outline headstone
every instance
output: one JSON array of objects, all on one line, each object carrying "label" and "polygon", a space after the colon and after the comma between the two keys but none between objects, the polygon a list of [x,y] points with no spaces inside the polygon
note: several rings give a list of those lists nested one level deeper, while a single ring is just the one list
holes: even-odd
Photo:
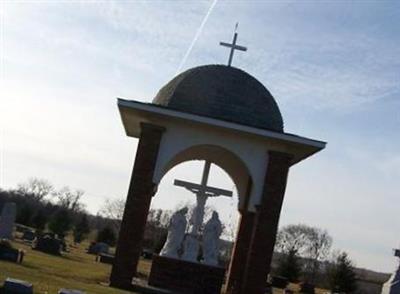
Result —
[{"label": "headstone", "polygon": [[51,234],[43,234],[42,236],[38,237],[33,241],[32,245],[32,249],[33,249],[47,253],[57,255],[61,255],[62,245],[62,241],[56,238]]},{"label": "headstone", "polygon": [[289,283],[287,278],[279,276],[270,276],[270,282],[272,287],[274,288],[285,289]]},{"label": "headstone", "polygon": [[65,289],[63,288],[59,290],[58,293],[59,294],[84,294],[87,293],[80,290],[70,289]]},{"label": "headstone", "polygon": [[[392,275],[388,281],[383,285],[381,294],[400,294],[400,262],[396,270]],[[394,255],[395,256],[400,258],[400,249],[396,249]]]},{"label": "headstone", "polygon": [[[8,240],[2,239],[4,240],[0,240],[0,260],[4,260],[14,262],[22,262],[23,253],[19,250],[13,248],[9,242]],[[20,259],[21,257],[21,261]]]},{"label": "headstone", "polygon": [[35,232],[28,230],[24,232],[22,238],[25,241],[31,242],[35,239],[36,235]]},{"label": "headstone", "polygon": [[300,283],[300,293],[313,294],[315,293],[315,286],[312,284],[307,282],[304,282]]},{"label": "headstone", "polygon": [[22,294],[33,294],[33,285],[30,283],[25,281],[9,278],[7,278],[4,283],[3,289],[3,293]]},{"label": "headstone", "polygon": [[13,235],[13,231],[16,215],[16,204],[12,202],[9,202],[4,205],[0,219],[0,239],[7,239],[12,240]]},{"label": "headstone", "polygon": [[104,254],[108,254],[109,252],[109,245],[103,242],[92,242],[89,247],[87,252],[90,254],[94,254],[98,255],[104,253]]},{"label": "headstone", "polygon": [[103,254],[98,255],[97,259],[100,263],[113,264],[115,256],[114,255],[102,253]]}]

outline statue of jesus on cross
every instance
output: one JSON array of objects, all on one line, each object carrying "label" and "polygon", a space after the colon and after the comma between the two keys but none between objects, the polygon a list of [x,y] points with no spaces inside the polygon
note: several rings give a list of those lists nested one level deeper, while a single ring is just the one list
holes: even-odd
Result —
[{"label": "statue of jesus on cross", "polygon": [[222,196],[232,197],[232,192],[230,191],[213,187],[207,186],[210,171],[211,163],[212,162],[206,161],[204,166],[201,184],[197,184],[180,180],[175,180],[174,185],[178,186],[183,187],[195,194],[196,194],[196,205],[193,211],[190,219],[190,223],[191,227],[190,232],[185,241],[184,250],[185,250],[182,258],[191,261],[196,261],[199,247],[198,239],[200,235],[200,231],[203,223],[206,202],[209,197],[213,197]]}]

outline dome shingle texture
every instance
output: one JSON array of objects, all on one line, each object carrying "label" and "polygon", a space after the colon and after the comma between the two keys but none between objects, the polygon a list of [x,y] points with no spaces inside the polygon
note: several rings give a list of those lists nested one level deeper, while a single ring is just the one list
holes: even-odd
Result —
[{"label": "dome shingle texture", "polygon": [[237,123],[250,126],[279,132],[283,132],[283,120],[278,106],[275,100],[268,90],[256,79],[242,70],[232,67],[221,65],[207,65],[190,69],[178,75],[163,87],[157,94],[152,103],[161,106],[180,111]]}]

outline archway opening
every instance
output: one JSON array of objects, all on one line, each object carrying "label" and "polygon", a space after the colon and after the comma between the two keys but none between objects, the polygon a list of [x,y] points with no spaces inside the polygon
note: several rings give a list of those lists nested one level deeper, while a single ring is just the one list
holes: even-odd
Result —
[{"label": "archway opening", "polygon": [[[155,183],[160,183],[162,178],[173,168],[181,163],[193,161],[204,161],[212,163],[220,168],[229,176],[236,187],[239,200],[238,207],[243,208],[245,205],[251,188],[252,178],[246,163],[236,154],[232,151],[217,145],[201,144],[188,147],[182,150],[177,150],[163,161],[163,165],[157,167],[157,172],[154,178]],[[200,168],[197,168],[193,167],[193,171]],[[198,173],[201,177],[201,172]]]},{"label": "archway opening", "polygon": [[[165,174],[158,186],[157,193],[152,199],[151,210],[163,210],[169,216],[174,212],[185,206],[191,209],[196,205],[196,198],[195,194],[181,187],[173,184],[177,179],[196,184],[201,184],[202,174],[205,160],[190,160],[176,165]],[[208,179],[207,186],[232,191],[232,197],[221,196],[208,198],[206,204],[206,209],[204,219],[204,224],[210,218],[212,210],[218,212],[221,221],[223,225],[222,239],[230,242],[234,242],[237,225],[239,217],[238,207],[239,203],[238,192],[236,185],[228,173],[216,164],[211,164],[210,173]]]}]

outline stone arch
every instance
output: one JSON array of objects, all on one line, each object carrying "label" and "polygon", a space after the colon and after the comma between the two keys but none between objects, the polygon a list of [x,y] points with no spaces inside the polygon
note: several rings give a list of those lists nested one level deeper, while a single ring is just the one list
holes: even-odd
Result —
[{"label": "stone arch", "polygon": [[160,182],[163,177],[174,167],[182,163],[193,160],[205,160],[217,165],[225,171],[234,183],[237,189],[239,202],[239,208],[245,202],[249,192],[249,186],[251,182],[251,175],[247,166],[240,157],[233,152],[221,146],[208,144],[201,144],[186,148],[186,149],[176,152],[164,166],[160,167],[161,169],[157,182]]}]

